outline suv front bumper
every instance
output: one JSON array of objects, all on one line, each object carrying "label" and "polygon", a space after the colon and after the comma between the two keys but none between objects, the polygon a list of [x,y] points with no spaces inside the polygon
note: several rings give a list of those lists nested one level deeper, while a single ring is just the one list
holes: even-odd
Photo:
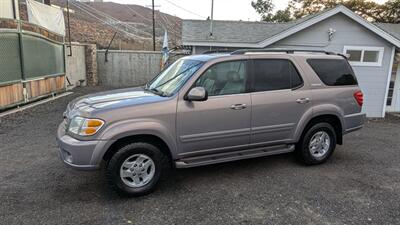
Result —
[{"label": "suv front bumper", "polygon": [[93,160],[93,154],[98,146],[102,145],[104,141],[97,140],[89,141],[81,141],[74,138],[70,136],[65,133],[65,121],[59,125],[57,135],[57,140],[59,147],[59,155],[61,160],[67,165],[75,169],[82,170],[95,170],[100,168],[100,164],[92,163],[96,160]]}]

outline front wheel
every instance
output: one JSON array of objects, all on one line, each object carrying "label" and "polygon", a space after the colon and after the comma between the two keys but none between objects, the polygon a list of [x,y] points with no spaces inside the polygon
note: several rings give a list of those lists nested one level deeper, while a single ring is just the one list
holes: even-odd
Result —
[{"label": "front wheel", "polygon": [[321,122],[323,123],[318,123],[312,126],[307,130],[302,139],[297,145],[297,153],[301,161],[308,165],[314,165],[323,163],[327,161],[332,154],[336,146],[337,140],[336,134],[334,128],[328,123]]},{"label": "front wheel", "polygon": [[112,157],[107,165],[106,172],[107,179],[114,190],[121,194],[129,196],[142,196],[151,193],[154,189],[160,178],[165,163],[163,162],[164,156],[160,150],[154,145],[147,143],[131,143],[119,149]]}]

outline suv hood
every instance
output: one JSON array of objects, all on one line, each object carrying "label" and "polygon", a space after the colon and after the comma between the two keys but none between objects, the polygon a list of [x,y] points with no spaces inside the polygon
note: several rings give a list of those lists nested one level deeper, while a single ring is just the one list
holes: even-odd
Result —
[{"label": "suv hood", "polygon": [[156,102],[165,100],[168,97],[163,97],[147,91],[140,87],[135,88],[131,88],[121,89],[103,92],[88,95],[80,97],[70,102],[67,109],[67,113],[75,111],[88,112],[86,113],[92,112],[98,110],[106,110],[110,109],[127,107],[137,105]]}]

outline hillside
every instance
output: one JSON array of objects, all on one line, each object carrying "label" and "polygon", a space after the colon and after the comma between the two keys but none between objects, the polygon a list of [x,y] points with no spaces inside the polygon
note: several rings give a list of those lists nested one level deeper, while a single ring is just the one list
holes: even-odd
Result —
[{"label": "hillside", "polygon": [[[152,50],[152,10],[143,6],[135,5],[120,4],[111,2],[95,2],[85,3],[70,0],[70,9],[71,39],[73,42],[88,43],[96,43],[100,49],[107,47],[115,32],[118,32],[111,47],[113,49],[146,50]],[[156,11],[156,38],[157,49],[161,48],[164,30],[168,30],[170,46],[171,47],[181,44],[181,20],[180,18]],[[61,7],[66,8],[66,0],[52,0],[51,3]],[[21,17],[26,17],[24,10],[25,5],[21,5]],[[67,28],[67,14],[65,13],[66,26]],[[68,42],[68,31],[66,39]]]}]

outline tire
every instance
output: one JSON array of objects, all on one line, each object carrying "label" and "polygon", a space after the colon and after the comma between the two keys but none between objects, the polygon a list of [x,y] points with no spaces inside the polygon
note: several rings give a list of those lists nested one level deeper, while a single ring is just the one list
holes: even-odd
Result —
[{"label": "tire", "polygon": [[122,147],[112,156],[107,165],[106,170],[106,178],[112,189],[116,191],[119,194],[124,196],[133,197],[142,196],[151,193],[155,188],[168,164],[167,157],[163,154],[159,148],[151,144],[142,142],[137,142],[135,143],[128,144]]},{"label": "tire", "polygon": [[321,164],[327,161],[333,153],[336,147],[337,139],[336,133],[333,127],[328,123],[322,122],[313,125],[305,131],[303,137],[297,145],[297,155],[300,160],[307,165],[314,165]]}]

